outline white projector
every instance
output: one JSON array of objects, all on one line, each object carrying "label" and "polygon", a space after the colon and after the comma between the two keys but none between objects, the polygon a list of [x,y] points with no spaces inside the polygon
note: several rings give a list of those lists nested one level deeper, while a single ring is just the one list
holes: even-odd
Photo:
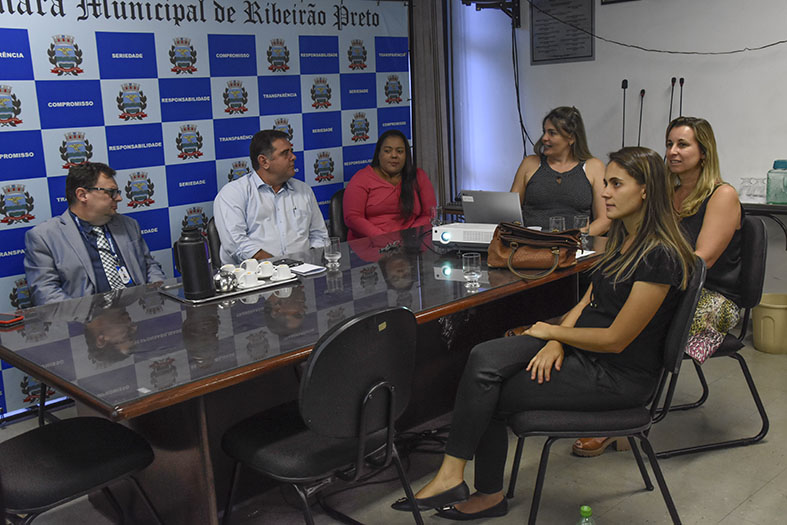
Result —
[{"label": "white projector", "polygon": [[434,226],[432,229],[432,238],[433,242],[446,245],[472,247],[473,248],[487,248],[491,241],[497,224],[467,223],[455,223],[446,225]]}]

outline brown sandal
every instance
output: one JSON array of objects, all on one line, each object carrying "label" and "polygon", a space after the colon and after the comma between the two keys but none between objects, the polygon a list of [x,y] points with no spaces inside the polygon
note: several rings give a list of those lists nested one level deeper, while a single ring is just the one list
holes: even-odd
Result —
[{"label": "brown sandal", "polygon": [[626,451],[631,449],[630,445],[626,437],[599,437],[597,438],[581,438],[576,440],[572,447],[572,453],[577,456],[582,457],[595,457],[600,455],[611,445],[618,451]]}]

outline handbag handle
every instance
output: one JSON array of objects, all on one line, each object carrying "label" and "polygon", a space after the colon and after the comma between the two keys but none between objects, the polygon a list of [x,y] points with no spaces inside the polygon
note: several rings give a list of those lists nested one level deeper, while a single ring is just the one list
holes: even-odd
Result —
[{"label": "handbag handle", "polygon": [[552,247],[551,250],[554,258],[552,266],[549,268],[533,274],[520,273],[513,267],[512,262],[514,255],[519,246],[515,241],[510,243],[511,250],[507,262],[508,269],[517,276],[521,278],[521,279],[530,280],[536,279],[548,276],[558,267],[560,251],[558,247]]}]

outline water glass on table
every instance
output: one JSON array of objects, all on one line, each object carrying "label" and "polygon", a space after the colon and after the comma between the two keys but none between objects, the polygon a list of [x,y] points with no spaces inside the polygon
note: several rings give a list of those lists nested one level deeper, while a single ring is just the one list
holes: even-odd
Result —
[{"label": "water glass on table", "polygon": [[432,206],[430,209],[430,222],[433,227],[443,225],[443,211],[441,206]]},{"label": "water glass on table", "polygon": [[480,254],[475,252],[462,254],[462,262],[463,276],[467,282],[466,285],[471,288],[479,287],[479,281],[481,274]]},{"label": "water glass on table", "polygon": [[588,215],[574,215],[574,223],[573,227],[580,230],[580,238],[583,251],[588,246],[589,234],[589,223],[590,223]]},{"label": "water glass on table", "polygon": [[561,216],[554,216],[549,218],[549,230],[553,232],[561,232],[566,230],[566,224],[565,217]]},{"label": "water glass on table", "polygon": [[324,248],[324,256],[328,264],[326,265],[330,268],[334,268],[338,267],[338,262],[341,257],[340,242],[339,237],[329,237],[329,242]]}]

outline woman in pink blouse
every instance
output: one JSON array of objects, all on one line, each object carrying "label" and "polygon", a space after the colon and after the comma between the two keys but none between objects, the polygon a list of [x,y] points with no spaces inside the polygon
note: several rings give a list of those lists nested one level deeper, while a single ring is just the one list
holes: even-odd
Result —
[{"label": "woman in pink blouse", "polygon": [[431,208],[437,205],[433,187],[426,173],[413,165],[410,149],[404,134],[398,130],[389,130],[379,137],[371,164],[354,174],[345,190],[343,201],[344,219],[348,229],[348,240],[373,236],[429,224],[431,216]]}]

